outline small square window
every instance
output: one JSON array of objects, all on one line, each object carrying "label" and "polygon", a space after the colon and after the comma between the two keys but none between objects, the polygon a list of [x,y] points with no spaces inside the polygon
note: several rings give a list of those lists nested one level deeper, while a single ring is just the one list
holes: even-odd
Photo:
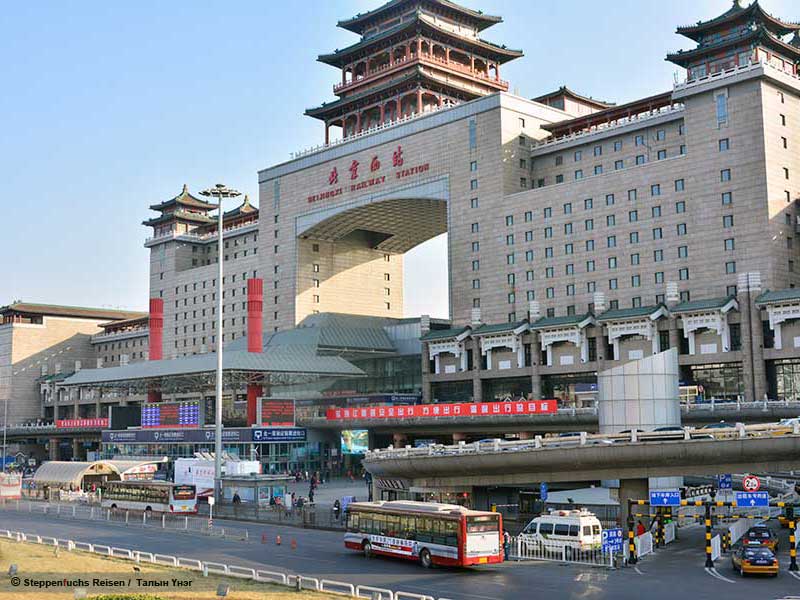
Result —
[{"label": "small square window", "polygon": [[723,138],[718,141],[718,148],[720,152],[728,151],[729,149],[729,139],[727,138]]}]

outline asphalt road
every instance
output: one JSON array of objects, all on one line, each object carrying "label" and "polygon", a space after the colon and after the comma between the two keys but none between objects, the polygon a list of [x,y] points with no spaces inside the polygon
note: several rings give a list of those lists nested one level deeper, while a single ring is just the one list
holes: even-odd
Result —
[{"label": "asphalt road", "polygon": [[[495,566],[470,569],[437,568],[425,570],[415,564],[389,559],[368,559],[344,549],[340,533],[287,527],[224,523],[227,530],[248,528],[250,540],[208,538],[204,536],[98,522],[76,521],[62,518],[0,510],[0,528],[198,559],[306,575],[460,600],[482,600],[540,598],[565,599],[612,599],[681,600],[688,598],[752,599],[767,600],[800,595],[800,574],[796,578],[786,570],[788,564],[786,532],[782,532],[782,571],[777,578],[740,577],[732,572],[727,555],[717,561],[716,573],[704,570],[703,540],[704,528],[697,526],[680,529],[677,542],[640,561],[639,565],[614,571],[597,568],[571,566],[547,562],[507,563]],[[261,532],[268,535],[268,544],[260,544]],[[275,546],[274,536],[282,535],[282,546]],[[297,550],[291,550],[291,538],[297,540]]]}]

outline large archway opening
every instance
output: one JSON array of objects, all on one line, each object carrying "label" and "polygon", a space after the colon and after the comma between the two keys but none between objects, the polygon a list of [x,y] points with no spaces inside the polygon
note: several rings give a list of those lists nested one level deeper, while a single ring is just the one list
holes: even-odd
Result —
[{"label": "large archway opening", "polygon": [[392,193],[390,197],[370,197],[346,204],[320,209],[299,217],[297,221],[296,321],[316,312],[341,312],[398,318],[428,314],[434,317],[448,318],[449,312],[448,250],[448,207],[446,186],[424,196],[407,197],[403,192]]}]

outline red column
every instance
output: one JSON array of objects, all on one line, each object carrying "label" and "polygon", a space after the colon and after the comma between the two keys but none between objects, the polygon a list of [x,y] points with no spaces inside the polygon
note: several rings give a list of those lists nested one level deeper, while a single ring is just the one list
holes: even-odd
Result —
[{"label": "red column", "polygon": [[[163,360],[163,310],[164,304],[162,298],[151,298],[149,302],[149,343],[148,354],[149,360]],[[148,390],[148,402],[161,402],[161,392],[156,390]]]},{"label": "red column", "polygon": [[385,105],[381,102],[380,109],[380,122],[381,126],[384,122],[385,116]]},{"label": "red column", "polygon": [[330,125],[326,120],[325,125],[325,145],[328,145],[329,143],[329,125]]},{"label": "red column", "polygon": [[247,280],[247,320],[248,352],[252,352],[259,353],[263,351],[263,280],[259,278],[251,278]]},{"label": "red column", "polygon": [[[247,340],[248,352],[259,353],[263,352],[263,280],[259,278],[252,278],[247,280]],[[252,383],[247,385],[247,421],[249,426],[258,423],[257,406],[257,398],[262,395],[262,386]]]},{"label": "red column", "polygon": [[356,124],[355,133],[359,133],[361,130],[361,112],[360,109],[356,116],[357,117],[356,122]]},{"label": "red column", "polygon": [[421,89],[417,89],[417,114],[421,114],[422,112],[423,105],[422,104],[422,91]]}]

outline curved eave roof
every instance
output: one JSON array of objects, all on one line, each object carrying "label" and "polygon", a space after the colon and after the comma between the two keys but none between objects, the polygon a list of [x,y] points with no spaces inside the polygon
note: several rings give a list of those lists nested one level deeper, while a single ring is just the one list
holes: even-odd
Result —
[{"label": "curved eave roof", "polygon": [[[318,356],[307,349],[283,346],[280,350],[258,353],[252,353],[245,351],[225,351],[223,355],[223,371],[263,373],[308,374],[327,376],[363,376],[364,372],[341,357],[335,356]],[[145,361],[122,366],[94,369],[82,369],[66,380],[64,385],[98,385],[149,379],[209,374],[216,371],[216,353],[208,353],[167,360]]]},{"label": "curved eave roof", "polygon": [[511,49],[477,38],[471,38],[458,35],[439,27],[428,21],[417,16],[413,19],[388,29],[377,35],[360,41],[346,48],[338,50],[332,53],[319,55],[317,60],[335,67],[341,67],[350,62],[351,56],[356,52],[367,49],[398,33],[419,28],[428,30],[434,33],[442,34],[455,41],[475,49],[483,51],[485,56],[497,61],[501,64],[522,56],[523,52],[519,50]]},{"label": "curved eave roof", "polygon": [[142,224],[148,226],[153,226],[162,223],[174,220],[183,221],[189,221],[203,224],[212,223],[214,222],[214,218],[200,214],[181,211],[179,212],[170,212],[148,220],[143,221]]},{"label": "curved eave roof", "polygon": [[[388,89],[395,89],[398,85],[408,81],[412,81],[418,78],[423,80],[432,85],[445,85],[442,81],[429,76],[422,71],[421,67],[417,66],[399,76],[387,81],[380,85],[356,94],[343,97],[332,102],[317,107],[306,109],[304,114],[312,117],[324,119],[330,113],[338,115],[337,109],[373,95],[377,95]],[[466,95],[470,95],[469,90],[458,90]],[[476,93],[472,95],[476,98],[480,95]]]},{"label": "curved eave roof", "polygon": [[764,11],[757,0],[747,7],[742,7],[737,3],[730,9],[721,15],[713,19],[691,25],[678,27],[676,32],[696,41],[709,30],[722,26],[741,19],[755,19],[768,25],[771,30],[780,35],[784,35],[793,31],[800,30],[800,24],[787,22],[781,20]]},{"label": "curved eave roof", "polygon": [[690,61],[698,57],[744,43],[749,42],[761,42],[782,50],[790,57],[800,60],[800,50],[795,46],[785,42],[775,36],[764,27],[758,27],[757,29],[749,31],[744,35],[731,38],[717,43],[699,47],[688,51],[680,51],[668,54],[666,60],[685,67]]},{"label": "curved eave roof", "polygon": [[[360,35],[373,21],[381,19],[386,12],[410,2],[408,0],[392,0],[375,9],[338,22],[337,26]],[[473,21],[479,31],[496,24],[502,22],[502,17],[487,14],[467,8],[446,0],[427,0],[432,4],[439,5]]]},{"label": "curved eave roof", "polygon": [[189,206],[195,208],[201,208],[211,210],[216,208],[216,206],[201,199],[195,197],[188,192],[188,186],[184,185],[181,193],[177,196],[171,199],[158,204],[150,205],[149,209],[159,211],[175,205]]}]

